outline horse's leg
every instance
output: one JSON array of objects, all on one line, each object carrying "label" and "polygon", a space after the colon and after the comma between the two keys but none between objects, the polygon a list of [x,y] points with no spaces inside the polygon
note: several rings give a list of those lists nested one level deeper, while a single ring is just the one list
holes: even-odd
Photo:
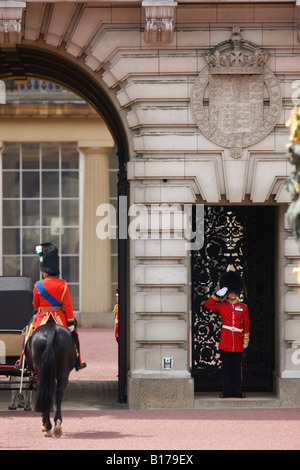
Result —
[{"label": "horse's leg", "polygon": [[23,392],[22,393],[18,393],[17,397],[18,407],[19,408],[24,408],[25,404],[25,396]]},{"label": "horse's leg", "polygon": [[25,400],[24,411],[31,411],[32,407],[32,390],[28,390],[25,396],[26,396]]},{"label": "horse's leg", "polygon": [[46,430],[46,420],[44,415],[42,415],[42,421],[41,432],[45,432]]},{"label": "horse's leg", "polygon": [[9,410],[16,410],[17,408],[16,401],[17,391],[13,390],[12,389],[11,396],[11,401],[8,407]]},{"label": "horse's leg", "polygon": [[56,398],[56,411],[54,419],[55,424],[54,431],[54,436],[58,438],[61,437],[62,433],[62,428],[61,426],[62,422],[61,405],[63,397],[64,390],[66,386],[68,381],[68,377],[64,374],[60,374],[58,381],[57,379]]},{"label": "horse's leg", "polygon": [[61,425],[62,423],[61,404],[63,396],[64,388],[64,382],[61,378],[57,381],[56,398],[56,411],[54,419],[55,424],[54,431],[54,436],[58,438],[61,437],[62,433],[62,429]]},{"label": "horse's leg", "polygon": [[45,437],[51,437],[52,435],[52,427],[50,419],[50,414],[48,413],[43,413],[42,417],[42,421],[43,423],[41,429],[41,430],[44,434]]}]

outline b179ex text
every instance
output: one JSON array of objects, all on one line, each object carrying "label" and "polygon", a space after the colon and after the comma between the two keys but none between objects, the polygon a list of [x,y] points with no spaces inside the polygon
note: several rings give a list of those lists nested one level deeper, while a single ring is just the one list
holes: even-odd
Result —
[{"label": "b179ex text", "polygon": [[193,455],[179,454],[149,454],[141,456],[122,456],[114,454],[111,456],[106,458],[106,465],[128,465],[132,466],[136,468],[140,465],[145,465],[143,464],[152,465],[193,465]]}]

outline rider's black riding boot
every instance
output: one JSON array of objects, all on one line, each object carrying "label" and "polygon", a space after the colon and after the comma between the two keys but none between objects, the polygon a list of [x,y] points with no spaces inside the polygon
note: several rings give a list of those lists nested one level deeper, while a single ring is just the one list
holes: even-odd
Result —
[{"label": "rider's black riding boot", "polygon": [[87,367],[87,365],[84,361],[84,363],[82,363],[80,353],[80,347],[78,335],[78,334],[75,328],[71,333],[75,346],[76,350],[76,357],[75,370],[78,371],[86,367]]}]

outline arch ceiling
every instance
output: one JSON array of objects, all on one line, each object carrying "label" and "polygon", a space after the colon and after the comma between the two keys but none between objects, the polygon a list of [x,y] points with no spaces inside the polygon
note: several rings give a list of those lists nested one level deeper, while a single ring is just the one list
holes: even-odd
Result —
[{"label": "arch ceiling", "polygon": [[30,78],[37,78],[52,81],[61,85],[69,89],[80,96],[97,110],[104,120],[108,127],[119,151],[120,167],[124,163],[128,154],[128,148],[127,137],[122,120],[118,112],[110,98],[98,82],[86,71],[78,65],[59,55],[45,50],[21,45],[13,47],[2,47],[0,50],[0,78],[3,80],[7,79],[26,80]]}]

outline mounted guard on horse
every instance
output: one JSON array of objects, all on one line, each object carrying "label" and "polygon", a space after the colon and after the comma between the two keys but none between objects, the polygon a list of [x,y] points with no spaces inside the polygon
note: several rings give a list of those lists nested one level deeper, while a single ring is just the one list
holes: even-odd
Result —
[{"label": "mounted guard on horse", "polygon": [[76,321],[74,317],[69,288],[65,280],[57,278],[59,274],[59,259],[57,247],[51,243],[44,243],[36,247],[36,251],[39,257],[40,267],[43,277],[43,279],[37,282],[34,287],[33,294],[33,299],[34,315],[28,328],[28,332],[24,340],[21,355],[15,366],[18,370],[22,368],[22,359],[25,349],[26,344],[35,329],[46,324],[49,320],[68,329],[70,331],[76,350],[76,356],[75,369],[78,371],[86,367],[86,363],[81,362],[79,337],[75,327]]}]

